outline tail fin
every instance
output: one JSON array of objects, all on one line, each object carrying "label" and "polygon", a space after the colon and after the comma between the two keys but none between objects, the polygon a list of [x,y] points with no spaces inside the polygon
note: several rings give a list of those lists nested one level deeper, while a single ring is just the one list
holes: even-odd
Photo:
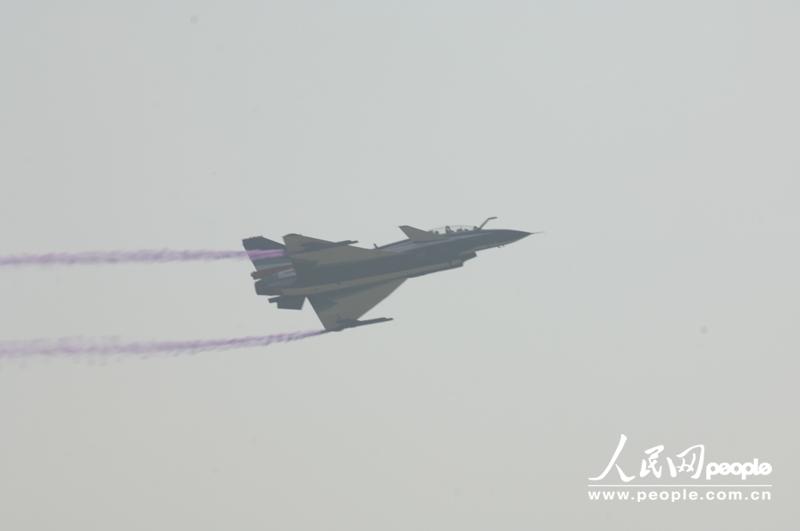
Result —
[{"label": "tail fin", "polygon": [[262,236],[256,236],[258,237],[253,237],[242,240],[243,245],[246,250],[282,250],[285,248],[283,244],[266,238]]},{"label": "tail fin", "polygon": [[260,236],[244,239],[242,242],[244,247],[257,270],[262,268],[262,264],[268,264],[274,258],[279,257],[284,255],[285,247],[279,243]]},{"label": "tail fin", "polygon": [[251,275],[256,281],[255,285],[257,293],[261,295],[276,294],[275,290],[289,286],[294,283],[296,275],[293,264],[286,254],[284,245],[266,238],[259,236],[245,239],[242,243],[256,269]]}]

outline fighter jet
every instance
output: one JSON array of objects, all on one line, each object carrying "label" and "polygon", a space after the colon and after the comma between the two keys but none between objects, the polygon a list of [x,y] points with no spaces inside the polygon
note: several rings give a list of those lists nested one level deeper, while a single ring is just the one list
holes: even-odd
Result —
[{"label": "fighter jet", "polygon": [[358,242],[349,240],[334,242],[293,234],[284,235],[282,244],[261,236],[244,239],[243,245],[256,269],[251,275],[255,281],[255,290],[258,295],[264,295],[280,309],[301,310],[307,298],[327,332],[393,320],[385,317],[365,320],[358,319],[389,295],[407,279],[463,266],[466,261],[476,257],[477,251],[506,245],[534,233],[515,230],[485,229],[485,225],[495,217],[489,217],[479,226],[447,226],[431,230],[423,230],[407,225],[399,226],[408,238],[403,240],[370,249],[353,246]]}]

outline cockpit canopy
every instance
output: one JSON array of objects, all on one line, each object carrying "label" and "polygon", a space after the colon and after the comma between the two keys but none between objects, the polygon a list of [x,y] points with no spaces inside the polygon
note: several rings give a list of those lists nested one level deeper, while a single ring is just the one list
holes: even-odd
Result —
[{"label": "cockpit canopy", "polygon": [[478,227],[473,225],[447,225],[442,227],[438,227],[430,230],[429,232],[436,234],[443,235],[448,235],[458,233],[469,232],[473,231],[478,230]]}]

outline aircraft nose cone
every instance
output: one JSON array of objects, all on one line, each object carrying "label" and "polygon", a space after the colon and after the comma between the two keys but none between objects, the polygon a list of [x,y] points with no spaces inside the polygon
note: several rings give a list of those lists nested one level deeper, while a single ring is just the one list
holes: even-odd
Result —
[{"label": "aircraft nose cone", "polygon": [[528,236],[532,234],[532,233],[524,231],[512,230],[508,230],[509,236],[509,242],[517,241]]},{"label": "aircraft nose cone", "polygon": [[501,229],[499,230],[495,230],[493,239],[496,245],[499,246],[506,245],[515,242],[532,234],[530,232],[514,230]]},{"label": "aircraft nose cone", "polygon": [[515,230],[502,230],[501,234],[499,235],[503,245],[515,242],[530,235],[530,232]]}]

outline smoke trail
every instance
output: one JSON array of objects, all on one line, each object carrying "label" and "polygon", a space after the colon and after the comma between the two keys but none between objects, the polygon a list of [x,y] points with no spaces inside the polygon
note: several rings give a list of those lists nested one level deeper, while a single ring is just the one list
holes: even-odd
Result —
[{"label": "smoke trail", "polygon": [[86,355],[112,356],[117,355],[137,355],[141,357],[170,354],[191,354],[204,351],[213,351],[266,346],[275,343],[295,341],[325,333],[325,330],[317,330],[259,336],[203,340],[167,341],[146,341],[124,342],[114,338],[83,338],[79,337],[51,339],[41,339],[17,341],[0,341],[0,359],[19,358],[34,356],[43,356],[64,357]]},{"label": "smoke trail", "polygon": [[14,255],[0,255],[0,267],[66,265],[114,264],[125,263],[155,263],[197,261],[213,261],[250,258],[254,259],[283,256],[284,250],[219,251],[215,250],[187,250],[157,249],[155,250],[109,251],[96,251],[69,253],[26,254]]}]

